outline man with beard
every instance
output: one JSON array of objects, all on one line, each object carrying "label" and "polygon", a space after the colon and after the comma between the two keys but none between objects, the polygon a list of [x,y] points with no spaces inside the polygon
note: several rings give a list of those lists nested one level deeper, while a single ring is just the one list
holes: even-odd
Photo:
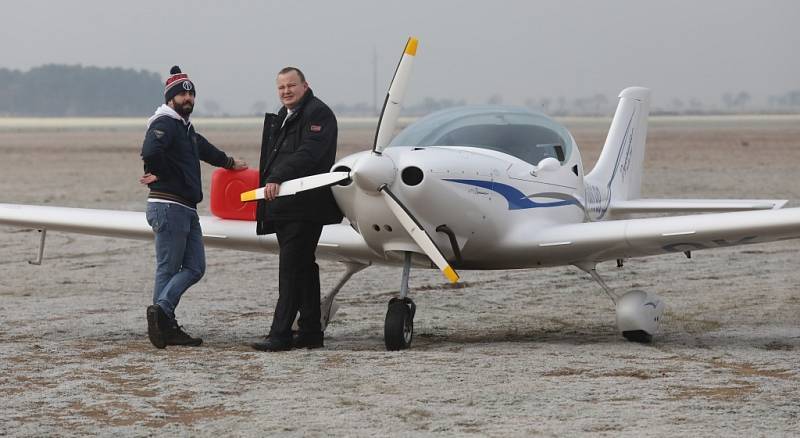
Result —
[{"label": "man with beard", "polygon": [[[260,185],[265,187],[265,201],[260,201],[257,210],[257,235],[275,233],[279,244],[279,294],[269,335],[264,340],[252,344],[253,348],[263,351],[283,351],[293,348],[319,348],[323,346],[323,334],[321,323],[319,271],[314,257],[323,225],[341,222],[343,217],[329,187],[301,192],[291,196],[277,197],[281,183],[305,176],[328,172],[335,161],[338,130],[336,118],[330,108],[313,94],[302,72],[294,67],[286,67],[278,73],[276,81],[278,96],[283,106],[277,114],[267,114],[265,118],[260,161]],[[292,324],[299,311],[299,332],[293,340]]]},{"label": "man with beard", "polygon": [[202,234],[196,207],[202,198],[200,159],[214,166],[237,170],[247,168],[247,164],[242,160],[227,156],[194,130],[189,118],[194,106],[196,90],[194,85],[178,66],[173,66],[165,85],[165,102],[148,121],[148,126],[141,153],[145,174],[138,180],[149,187],[146,217],[155,234],[156,267],[153,303],[146,310],[149,339],[156,348],[164,348],[168,345],[200,346],[202,339],[189,336],[176,321],[175,310],[183,293],[203,276],[205,271],[205,258]]}]

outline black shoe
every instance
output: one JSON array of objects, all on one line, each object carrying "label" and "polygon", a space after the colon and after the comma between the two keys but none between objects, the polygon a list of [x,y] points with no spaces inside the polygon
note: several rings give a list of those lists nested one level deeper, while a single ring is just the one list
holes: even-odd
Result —
[{"label": "black shoe", "polygon": [[148,336],[150,341],[156,348],[163,349],[166,345],[164,333],[164,330],[168,328],[168,318],[159,305],[151,305],[147,307],[146,313],[148,326]]},{"label": "black shoe", "polygon": [[262,351],[276,352],[279,351],[286,351],[291,350],[292,346],[292,338],[282,338],[271,336],[267,336],[264,340],[251,344],[251,347],[257,350]]},{"label": "black shoe", "polygon": [[315,349],[324,347],[324,332],[300,332],[294,336],[293,341],[293,347],[298,348]]},{"label": "black shoe", "polygon": [[177,325],[175,321],[174,324],[165,334],[164,339],[166,345],[191,346],[199,346],[203,343],[201,338],[195,338],[183,331],[182,327]]}]

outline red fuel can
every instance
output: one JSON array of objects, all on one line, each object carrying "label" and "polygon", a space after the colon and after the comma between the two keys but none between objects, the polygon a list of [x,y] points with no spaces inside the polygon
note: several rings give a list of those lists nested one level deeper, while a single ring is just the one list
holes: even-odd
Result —
[{"label": "red fuel can", "polygon": [[241,202],[240,197],[241,193],[258,188],[259,178],[259,172],[255,169],[235,170],[217,169],[212,174],[210,194],[210,209],[214,216],[224,219],[256,221],[256,208],[257,202]]}]

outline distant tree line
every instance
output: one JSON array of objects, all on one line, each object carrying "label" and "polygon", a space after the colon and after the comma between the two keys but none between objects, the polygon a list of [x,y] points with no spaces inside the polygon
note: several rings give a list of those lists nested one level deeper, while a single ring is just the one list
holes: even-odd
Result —
[{"label": "distant tree line", "polygon": [[148,71],[118,68],[85,67],[80,65],[66,65],[50,64],[33,68],[26,72],[16,70],[0,69],[0,115],[11,116],[144,116],[153,112],[154,108],[163,101],[163,84],[159,75]]},{"label": "distant tree line", "polygon": [[[163,81],[157,73],[134,69],[89,67],[78,65],[47,64],[25,72],[0,68],[0,116],[128,116],[139,117],[149,115],[163,100]],[[761,113],[800,113],[800,90],[791,90],[780,95],[769,96],[766,102],[756,102],[747,91],[725,92],[718,103],[701,101],[697,98],[658,100],[651,109],[652,114],[724,114],[756,112]],[[541,97],[524,99],[524,106],[541,111],[553,116],[576,115],[612,115],[618,99],[596,94],[591,96],[568,99],[564,97]],[[407,103],[403,110],[403,115],[420,116],[445,108],[467,104],[466,100],[428,97],[417,103]],[[342,116],[375,116],[381,109],[360,101],[359,103],[333,105],[334,112]],[[196,113],[208,116],[230,116],[215,100],[204,100]],[[262,115],[268,108],[266,101],[253,102],[248,114]],[[503,96],[494,93],[485,100],[486,104],[503,104]]]}]

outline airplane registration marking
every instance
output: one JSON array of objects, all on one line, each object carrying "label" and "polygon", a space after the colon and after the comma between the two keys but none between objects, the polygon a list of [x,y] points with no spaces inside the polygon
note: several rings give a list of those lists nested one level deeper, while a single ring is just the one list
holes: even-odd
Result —
[{"label": "airplane registration marking", "polygon": [[614,166],[612,174],[605,188],[606,197],[603,196],[600,188],[589,184],[586,185],[586,199],[589,207],[588,210],[596,214],[595,220],[601,220],[607,214],[612,197],[611,191],[615,178],[618,172],[624,181],[630,164],[623,161],[629,161],[632,153],[632,142],[635,129],[633,123],[638,112],[638,108],[633,110],[627,125]]}]

